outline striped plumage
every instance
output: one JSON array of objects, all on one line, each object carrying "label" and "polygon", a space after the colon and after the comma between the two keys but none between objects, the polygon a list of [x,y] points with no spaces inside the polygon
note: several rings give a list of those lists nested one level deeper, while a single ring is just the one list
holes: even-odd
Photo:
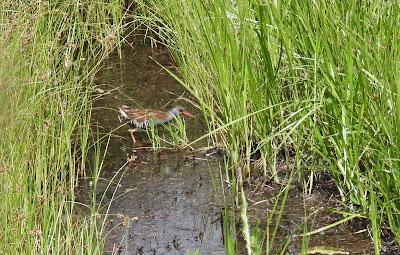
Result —
[{"label": "striped plumage", "polygon": [[139,129],[144,130],[148,128],[152,124],[155,126],[166,123],[174,119],[175,116],[182,114],[185,116],[189,117],[193,116],[189,112],[185,111],[183,107],[179,106],[174,107],[167,111],[163,111],[147,109],[132,109],[126,106],[123,106],[119,108],[119,116],[120,122],[127,123],[133,128],[128,131],[132,134],[131,135],[133,142],[136,142],[133,133]]}]

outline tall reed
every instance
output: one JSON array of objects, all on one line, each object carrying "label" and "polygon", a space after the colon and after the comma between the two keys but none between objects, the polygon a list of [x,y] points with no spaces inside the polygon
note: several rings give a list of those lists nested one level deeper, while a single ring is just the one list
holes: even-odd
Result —
[{"label": "tall reed", "polygon": [[79,175],[86,171],[90,138],[90,123],[92,80],[99,63],[119,40],[119,34],[122,30],[123,1],[7,1],[0,3],[0,121],[0,180],[1,184],[0,221],[0,254],[102,254],[102,237],[97,228],[95,213],[86,216],[75,216],[75,189]]},{"label": "tall reed", "polygon": [[[400,237],[399,199],[400,195],[399,152],[400,81],[399,4],[393,1],[285,1],[236,0],[198,1],[167,0],[142,2],[142,11],[148,19],[148,25],[171,50],[183,76],[182,84],[195,96],[200,105],[210,129],[215,142],[229,148],[232,154],[239,154],[247,167],[253,153],[260,153],[265,174],[272,174],[278,182],[276,166],[277,158],[281,155],[295,157],[295,167],[309,182],[308,190],[312,188],[312,175],[325,168],[337,183],[342,199],[351,205],[353,209],[369,216],[374,227],[373,233],[377,253],[380,247],[378,226],[387,221],[398,241]],[[242,175],[247,176],[251,174],[246,166]]]}]

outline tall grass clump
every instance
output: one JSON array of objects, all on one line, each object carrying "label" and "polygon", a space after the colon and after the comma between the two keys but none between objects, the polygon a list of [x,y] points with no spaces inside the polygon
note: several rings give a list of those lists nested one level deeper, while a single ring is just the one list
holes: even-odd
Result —
[{"label": "tall grass clump", "polygon": [[165,132],[159,132],[159,127],[154,126],[154,123],[150,123],[149,127],[146,131],[149,138],[152,144],[152,147],[154,150],[166,148],[175,148],[184,147],[188,145],[188,140],[186,132],[186,125],[184,120],[180,117],[175,117],[173,122],[162,126]]},{"label": "tall grass clump", "polygon": [[77,184],[78,174],[84,172],[87,164],[90,138],[90,122],[92,79],[98,67],[97,63],[115,46],[122,28],[123,8],[123,1],[19,1],[5,0],[0,3],[0,181],[0,215],[0,254],[102,254],[102,238],[96,227],[96,218],[94,212],[86,217],[74,215],[75,188]]},{"label": "tall grass clump", "polygon": [[[326,1],[282,1],[236,0],[199,1],[168,0],[164,1],[147,1],[141,5],[150,29],[170,48],[183,76],[182,84],[195,96],[203,112],[215,142],[230,149],[231,154],[248,165],[253,154],[259,153],[265,174],[271,174],[279,182],[276,167],[277,157],[294,158],[294,168],[308,181],[308,189],[312,189],[312,175],[320,170],[327,170],[336,182],[343,200],[350,204],[352,209],[369,216],[373,225],[373,234],[377,251],[379,247],[379,226],[387,222],[398,241],[400,237],[400,186],[399,158],[400,81],[399,6],[396,1]],[[251,174],[248,167],[242,167],[243,177]]]}]

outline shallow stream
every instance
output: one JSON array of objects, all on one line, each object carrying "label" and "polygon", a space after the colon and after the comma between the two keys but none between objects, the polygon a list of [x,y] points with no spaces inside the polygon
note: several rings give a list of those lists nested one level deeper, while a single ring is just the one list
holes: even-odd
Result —
[{"label": "shallow stream", "polygon": [[[152,151],[146,132],[137,133],[137,143],[133,144],[125,126],[113,132],[109,142],[100,179],[96,187],[97,203],[104,207],[102,213],[107,214],[105,254],[184,254],[188,251],[198,251],[202,254],[225,254],[221,228],[221,207],[218,203],[219,172],[222,165],[221,159],[187,151],[167,150]],[[110,55],[97,77],[96,99],[92,117],[93,122],[102,136],[120,126],[117,116],[118,106],[125,105],[140,108],[167,109],[177,104],[184,106],[195,113],[195,117],[188,120],[187,125],[189,138],[197,137],[205,130],[198,113],[185,102],[176,100],[185,92],[181,86],[160,66],[154,60],[174,71],[169,55],[164,48],[152,48],[137,42],[131,46],[127,45],[122,50],[122,59],[115,53]],[[90,203],[90,192],[84,188],[91,184],[83,182],[80,192],[83,202]],[[132,162],[126,162],[134,148],[137,158]]]}]

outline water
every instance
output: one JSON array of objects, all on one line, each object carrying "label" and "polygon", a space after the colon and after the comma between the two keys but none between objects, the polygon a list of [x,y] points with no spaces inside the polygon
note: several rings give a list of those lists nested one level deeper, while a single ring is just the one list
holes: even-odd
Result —
[{"label": "water", "polygon": [[[97,203],[102,206],[101,214],[107,215],[104,226],[106,233],[105,254],[183,254],[187,251],[199,251],[203,254],[225,254],[221,228],[221,207],[218,193],[220,168],[222,167],[220,159],[207,157],[202,153],[193,153],[188,151],[166,150],[156,152],[150,149],[142,149],[150,144],[145,133],[136,134],[138,143],[133,145],[126,126],[114,131],[109,143],[100,180],[96,187]],[[185,94],[181,86],[152,59],[174,71],[169,55],[164,48],[152,48],[136,42],[133,47],[127,46],[122,49],[122,60],[116,53],[110,55],[97,77],[98,88],[95,93],[97,97],[91,119],[98,125],[100,134],[106,134],[120,125],[117,116],[117,108],[122,105],[157,109],[168,108],[178,104],[195,113],[195,117],[187,121],[188,134],[190,138],[197,137],[205,131],[204,124],[196,111],[183,101],[175,100],[180,96]],[[90,200],[90,183],[82,181],[78,198],[87,204]],[[136,149],[134,162],[126,163],[132,149]]]},{"label": "water", "polygon": [[[107,190],[108,181],[101,182],[97,189],[98,197],[106,196],[102,203],[107,205],[112,201],[106,226],[108,233],[106,245],[106,254],[110,254],[119,249],[125,254],[182,254],[187,250],[193,251],[198,250],[205,254],[225,254],[222,239],[221,229],[220,206],[211,201],[216,201],[217,192],[212,184],[212,178],[217,176],[220,162],[216,160],[203,160],[199,162],[191,156],[185,156],[179,153],[175,154],[168,153],[161,155],[150,152],[141,152],[140,162],[128,165],[117,173],[113,172],[115,185]],[[113,194],[117,186],[117,191]],[[115,171],[119,170],[116,166]]]}]

